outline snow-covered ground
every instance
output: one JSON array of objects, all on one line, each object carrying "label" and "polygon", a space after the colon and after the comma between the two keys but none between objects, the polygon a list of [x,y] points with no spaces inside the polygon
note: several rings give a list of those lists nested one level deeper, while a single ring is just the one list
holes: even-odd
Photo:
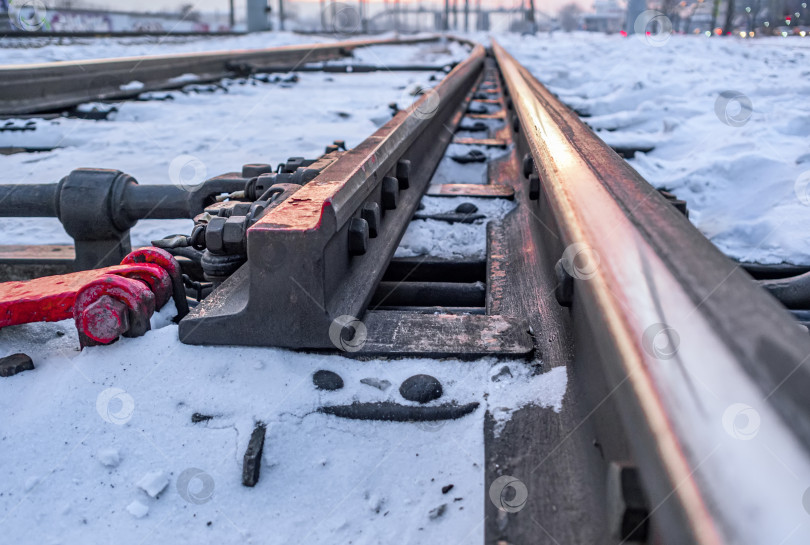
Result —
[{"label": "snow-covered ground", "polygon": [[256,49],[292,45],[329,42],[335,40],[327,37],[301,35],[290,32],[265,32],[231,37],[216,36],[206,37],[171,37],[90,38],[0,38],[0,64],[23,64],[105,58],[201,52],[235,49]]},{"label": "snow-covered ground", "polygon": [[745,261],[810,263],[810,38],[721,39],[689,36],[629,37],[591,33],[554,34],[529,37],[506,35],[497,39],[564,103],[591,117],[584,119],[606,142],[616,145],[655,146],[653,152],[637,154],[629,163],[651,184],[669,189],[687,202],[692,222],[726,254]]},{"label": "snow-covered ground", "polygon": [[[7,542],[140,544],[148,542],[283,543],[482,543],[485,499],[484,417],[487,411],[495,418],[498,434],[515,410],[530,403],[560,411],[567,384],[565,367],[541,374],[523,362],[431,360],[362,361],[275,349],[185,346],[179,343],[171,304],[153,318],[153,329],[144,336],[81,351],[72,321],[0,329],[0,355],[23,351],[32,357],[37,369],[0,381],[0,531]],[[56,145],[55,151],[0,156],[0,183],[53,182],[80,165],[123,169],[143,183],[170,183],[172,162],[190,154],[205,166],[201,178],[239,169],[244,162],[280,162],[293,155],[316,156],[335,138],[354,146],[390,117],[389,102],[410,105],[416,87],[435,85],[430,74],[393,72],[382,74],[300,74],[298,82],[256,83],[224,82],[228,92],[172,94],[174,101],[123,102],[109,121],[38,120],[34,133],[0,133],[0,146]],[[423,372],[439,379],[445,393],[430,404],[478,402],[480,407],[460,420],[420,424],[345,420],[317,412],[318,407],[362,401],[387,401],[408,405],[398,390],[405,379]],[[409,229],[399,253],[406,255],[443,255],[452,249],[465,255],[482,255],[485,249],[485,221],[470,225],[424,220]],[[460,49],[433,45],[416,48],[364,49],[355,63],[449,63],[464,55]],[[57,220],[0,221],[5,243],[70,243]],[[256,421],[268,425],[260,478],[255,489],[241,486],[242,459]],[[423,214],[450,212],[461,202],[474,203],[489,220],[499,220],[514,204],[484,199],[425,198]],[[188,232],[189,221],[140,222],[134,231],[135,245],[175,232]],[[320,368],[339,373],[345,388],[333,392],[317,391],[311,377]],[[446,164],[442,171],[449,179],[466,180],[458,165]],[[194,412],[214,418],[193,424]],[[384,389],[363,383],[370,378]]]}]

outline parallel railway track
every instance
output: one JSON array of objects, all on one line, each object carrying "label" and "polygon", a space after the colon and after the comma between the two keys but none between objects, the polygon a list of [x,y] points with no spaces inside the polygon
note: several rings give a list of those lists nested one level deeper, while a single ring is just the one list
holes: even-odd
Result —
[{"label": "parallel railway track", "polygon": [[[337,145],[312,164],[293,162],[280,170],[253,164],[183,194],[173,187],[139,186],[118,171],[75,171],[57,185],[0,186],[0,215],[58,216],[77,239],[75,267],[115,265],[129,250],[128,228],[141,218],[197,217],[198,230],[168,246],[197,282],[211,281],[206,295],[178,325],[184,343],[259,345],[345,353],[353,357],[496,357],[539,363],[543,371],[566,366],[570,382],[562,413],[531,406],[521,409],[499,437],[489,417],[485,430],[487,485],[503,474],[518,475],[534,495],[520,512],[507,512],[486,501],[486,543],[776,543],[785,538],[801,539],[809,530],[800,526],[788,537],[810,477],[810,404],[808,400],[810,339],[778,302],[707,241],[676,208],[608,147],[496,42],[488,54],[480,44],[434,88],[355,148],[343,152]],[[488,225],[486,259],[391,258],[424,195],[511,198],[516,208],[501,221]],[[437,184],[430,181],[452,143],[477,149],[505,149],[487,163],[487,184]],[[729,406],[754,402],[764,424],[758,441],[737,441],[724,433]],[[8,249],[3,264],[19,276],[71,267],[70,259],[31,259],[30,250]],[[89,229],[69,208],[85,198],[102,209]],[[328,58],[350,46],[336,44],[314,49]],[[475,121],[492,122],[484,132],[460,135]],[[224,193],[231,198],[213,206],[213,198]],[[209,55],[221,65],[228,54]]]}]

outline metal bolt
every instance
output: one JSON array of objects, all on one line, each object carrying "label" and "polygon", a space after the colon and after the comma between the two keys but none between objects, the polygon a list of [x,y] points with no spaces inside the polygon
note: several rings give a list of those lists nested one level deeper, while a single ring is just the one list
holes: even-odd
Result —
[{"label": "metal bolt", "polygon": [[246,252],[246,242],[247,220],[247,216],[234,216],[228,218],[223,226],[222,237],[224,251],[230,254],[242,254]]},{"label": "metal bolt", "polygon": [[242,177],[245,178],[251,179],[267,173],[272,173],[273,169],[272,165],[266,164],[245,164],[242,168]]},{"label": "metal bolt", "polygon": [[509,97],[507,97],[505,103],[506,101],[506,106],[508,110],[512,110],[513,108],[513,102],[511,98]]},{"label": "metal bolt", "polygon": [[526,153],[523,157],[522,162],[522,167],[523,175],[528,178],[532,174],[534,170],[534,160],[530,153]]},{"label": "metal bolt", "polygon": [[333,152],[338,151],[338,146],[333,144],[334,145],[330,145],[326,146],[325,153],[327,154]]},{"label": "metal bolt", "polygon": [[382,181],[381,194],[382,208],[385,210],[391,210],[396,209],[398,203],[399,183],[396,177],[385,176]]},{"label": "metal bolt", "polygon": [[569,307],[573,304],[574,288],[574,279],[565,268],[562,259],[559,259],[555,265],[555,273],[557,280],[557,284],[555,288],[555,295],[559,304],[564,307]]},{"label": "metal bolt", "polygon": [[606,490],[607,496],[608,520],[611,535],[622,542],[643,543],[647,541],[648,531],[649,508],[638,471],[635,467],[612,462],[608,469],[608,478]]},{"label": "metal bolt", "polygon": [[352,218],[349,227],[349,251],[351,255],[362,255],[366,253],[368,247],[369,235],[369,225],[365,219],[359,218]]},{"label": "metal bolt", "polygon": [[397,162],[396,173],[396,177],[399,182],[399,188],[402,190],[408,189],[410,186],[410,181],[409,183],[411,168],[411,160],[401,160]]},{"label": "metal bolt", "polygon": [[539,175],[533,174],[529,178],[529,196],[530,200],[538,200],[540,196],[540,180]]},{"label": "metal bolt", "polygon": [[368,226],[369,236],[373,238],[378,236],[380,223],[380,218],[381,214],[379,204],[374,202],[364,204],[361,210],[361,218],[367,222]]},{"label": "metal bolt", "polygon": [[129,310],[126,304],[108,295],[103,295],[87,306],[82,312],[81,319],[82,331],[95,341],[104,344],[109,344],[130,329]]},{"label": "metal bolt", "polygon": [[221,217],[212,217],[209,221],[205,229],[205,247],[212,253],[224,253],[223,231],[227,218]]},{"label": "metal bolt", "polygon": [[517,116],[516,115],[513,119],[513,121],[512,125],[513,129],[516,133],[519,132],[520,125],[519,120]]}]

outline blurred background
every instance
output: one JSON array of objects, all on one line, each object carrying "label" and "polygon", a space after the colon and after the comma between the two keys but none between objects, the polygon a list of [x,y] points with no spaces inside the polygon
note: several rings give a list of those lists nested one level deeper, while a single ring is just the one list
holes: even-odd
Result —
[{"label": "blurred background", "polygon": [[[602,33],[667,32],[687,34],[732,35],[740,37],[806,35],[810,29],[810,17],[805,0],[629,0],[625,2],[614,0],[470,0],[365,0],[340,2],[320,0],[152,0],[126,1],[100,0],[0,0],[0,32],[29,31],[67,33],[170,32],[249,32],[271,30],[292,30],[300,32],[339,32],[343,34],[370,34],[394,31],[406,33],[448,30],[458,32],[516,32],[527,33],[582,30]],[[650,28],[634,29],[633,24],[644,10],[654,10],[667,16],[649,24],[672,26],[665,29]],[[19,21],[37,21],[36,26],[14,24]]]}]

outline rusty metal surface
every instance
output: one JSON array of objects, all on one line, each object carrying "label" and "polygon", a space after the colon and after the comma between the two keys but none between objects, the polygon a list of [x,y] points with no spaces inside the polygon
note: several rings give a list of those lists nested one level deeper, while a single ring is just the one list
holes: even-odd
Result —
[{"label": "rusty metal surface", "polygon": [[[810,340],[768,294],[757,288],[740,268],[725,257],[677,211],[504,50],[496,43],[492,44],[517,116],[522,149],[529,151],[542,187],[536,217],[556,236],[561,258],[564,250],[586,258],[591,266],[573,265],[575,287],[572,314],[578,367],[605,376],[608,392],[604,400],[616,403],[651,502],[656,508],[652,518],[668,541],[679,543],[762,543],[756,532],[782,519],[781,501],[787,489],[800,493],[792,475],[787,475],[771,460],[764,464],[753,449],[745,449],[722,431],[727,410],[742,399],[756,401],[761,419],[769,421],[768,447],[792,460],[791,471],[803,481],[810,476],[809,374],[805,363],[810,353]],[[758,480],[725,471],[730,465],[758,473]]]},{"label": "rusty metal surface", "polygon": [[[438,84],[411,107],[402,111],[358,146],[348,151],[289,199],[267,213],[247,231],[247,263],[180,322],[180,337],[183,342],[194,344],[233,344],[235,338],[247,344],[308,348],[336,348],[329,330],[340,316],[357,317],[363,313],[447,145],[469,102],[470,89],[480,76],[486,51],[479,45]],[[379,236],[369,238],[367,251],[355,256],[349,251],[350,223],[360,217],[362,206],[375,204],[382,210]],[[411,161],[412,167],[408,176],[400,176],[401,161]]]}]

